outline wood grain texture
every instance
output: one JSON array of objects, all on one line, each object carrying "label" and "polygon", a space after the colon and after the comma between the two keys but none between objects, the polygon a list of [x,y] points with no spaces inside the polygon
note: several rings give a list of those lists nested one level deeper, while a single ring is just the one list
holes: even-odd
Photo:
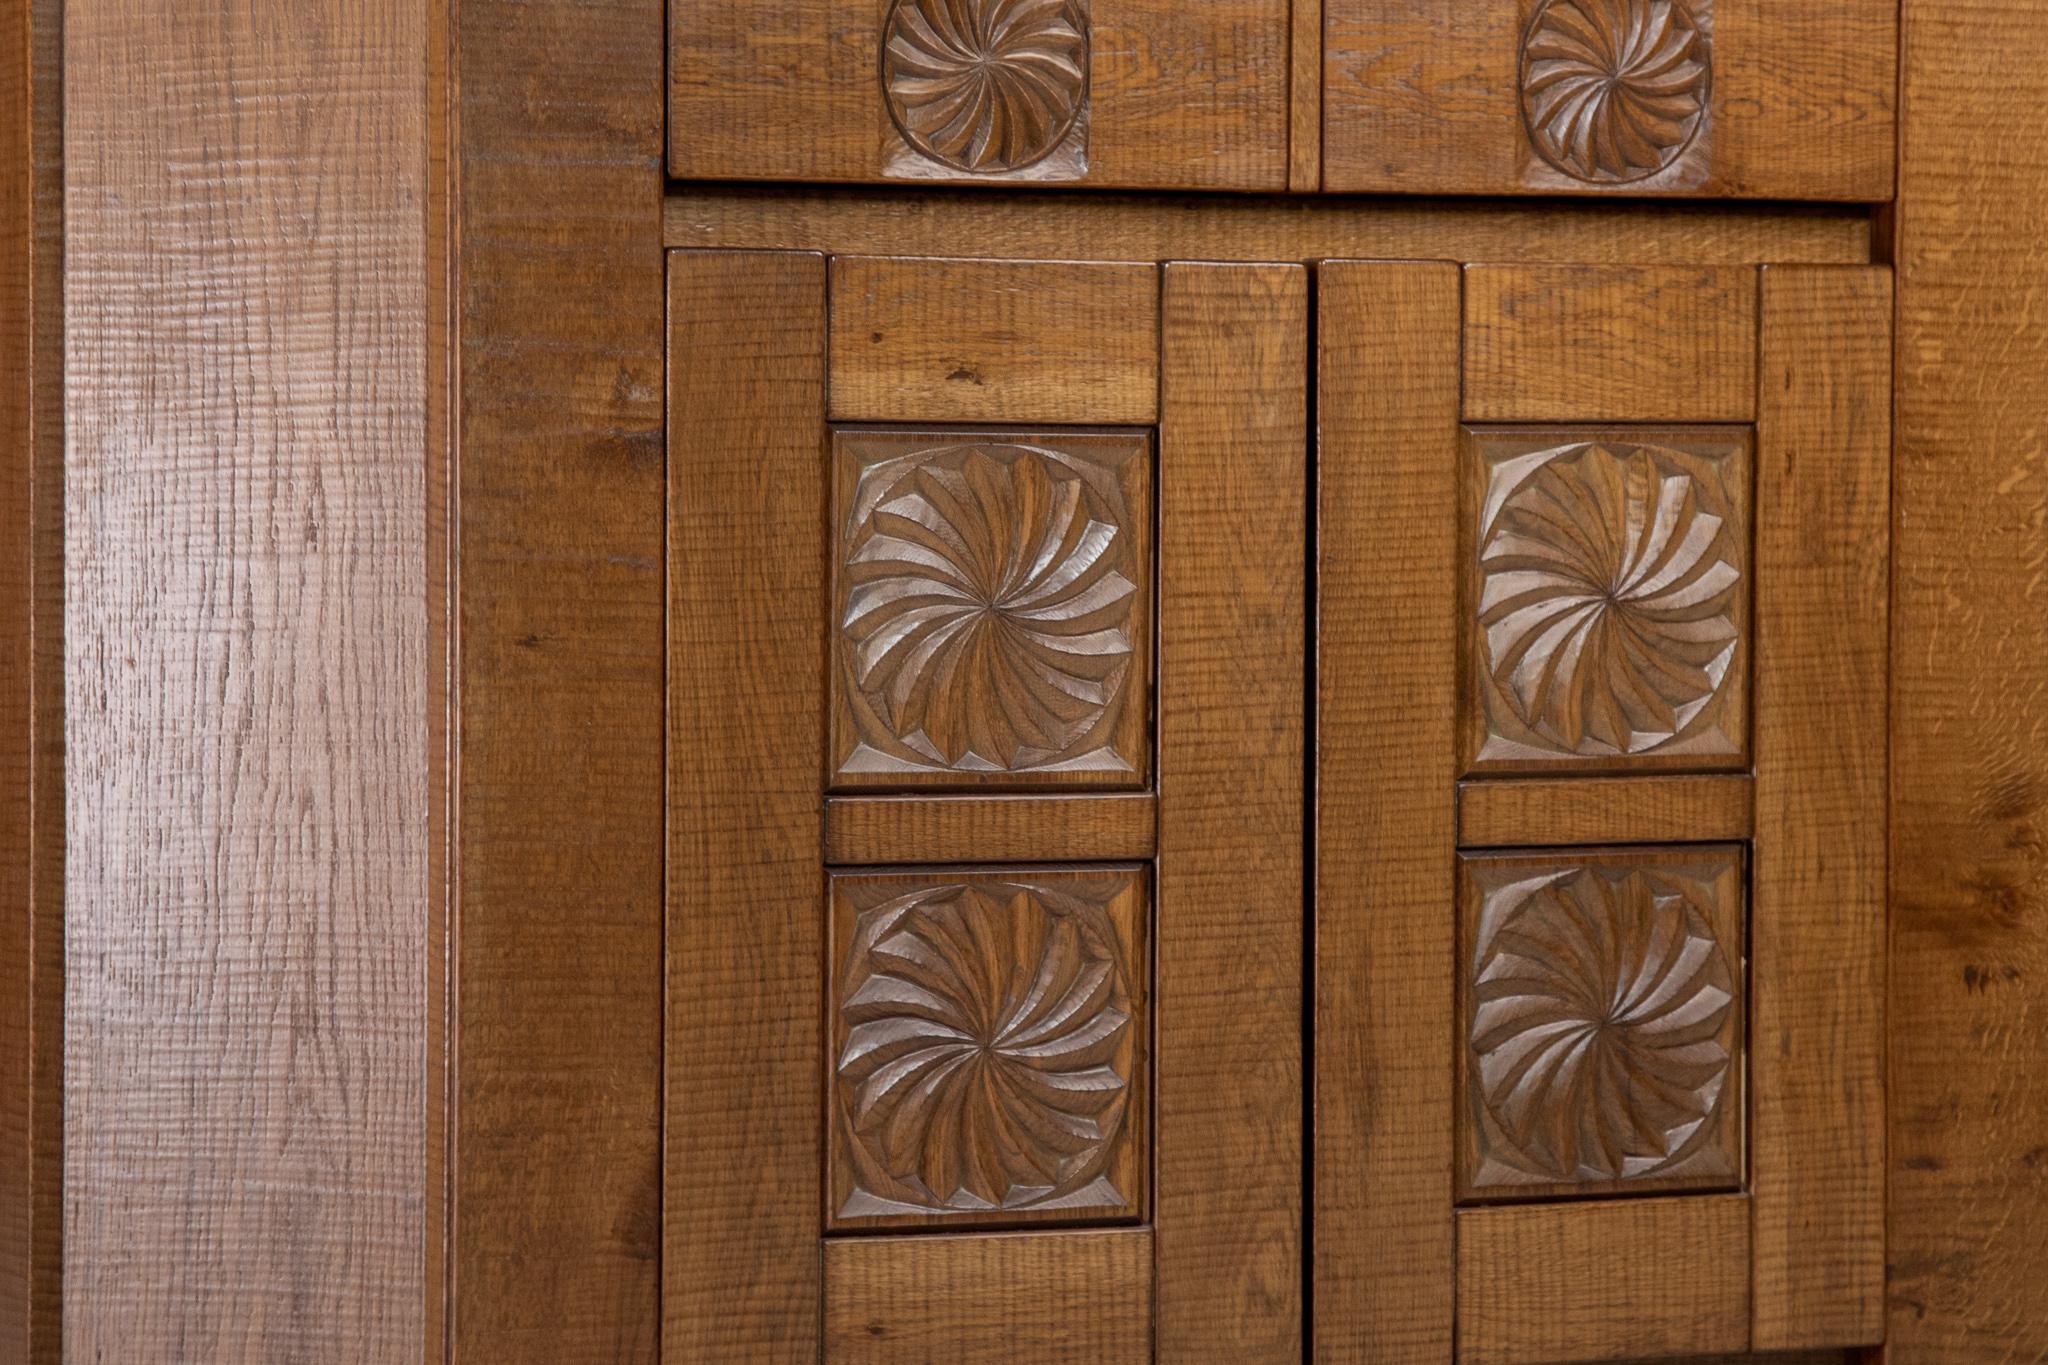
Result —
[{"label": "wood grain texture", "polygon": [[91,0],[65,6],[67,251],[66,743],[69,771],[64,1352],[79,1360],[348,1362],[418,1358],[424,1347],[426,849],[424,7],[315,0],[191,9]]},{"label": "wood grain texture", "polygon": [[1481,265],[1466,269],[1465,417],[1471,421],[1594,422],[1611,421],[1748,422],[1755,412],[1757,314],[1755,273],[1737,268]]},{"label": "wood grain texture", "polygon": [[0,524],[10,529],[0,559],[0,1154],[0,1355],[32,1365],[55,1365],[60,1358],[63,1189],[63,871],[65,810],[63,764],[64,320],[60,6],[53,0],[23,0],[0,8],[0,145],[8,151],[0,177],[0,451]]},{"label": "wood grain texture", "polygon": [[824,433],[825,261],[814,254],[676,253],[669,260],[670,353],[690,360],[669,367],[668,850],[662,1343],[684,1359],[808,1360],[815,1358],[821,1054],[819,975],[823,958],[820,801],[825,706],[818,662],[824,652]]},{"label": "wood grain texture", "polygon": [[1462,1365],[1532,1365],[1536,1362],[1618,1360],[1700,1353],[1735,1353],[1749,1349],[1749,1208],[1744,1195],[1711,1195],[1460,1210],[1457,1219],[1458,1359]]},{"label": "wood grain texture", "polygon": [[1153,448],[1149,432],[1128,430],[887,430],[839,428],[832,432],[830,770],[833,789],[1142,787],[1150,778],[1154,576]]},{"label": "wood grain texture", "polygon": [[1315,1336],[1317,1361],[1447,1365],[1452,1357],[1455,936],[1454,831],[1458,433],[1459,273],[1453,265],[1335,262],[1321,268],[1318,303],[1318,580],[1315,957]]},{"label": "wood grain texture", "polygon": [[2048,204],[2048,146],[2034,132],[2048,96],[2048,10],[2013,0],[1905,0],[1904,99],[1911,111],[1903,144],[1898,218],[1897,407],[1892,657],[1891,874],[1888,1353],[1898,1365],[1987,1365],[2048,1355],[2048,1082],[2048,828],[2048,630],[2039,574],[2048,560],[2048,470],[2041,455],[2040,414],[2048,404],[2048,334],[2041,307],[2048,276],[2038,228]]},{"label": "wood grain texture", "polygon": [[837,257],[831,263],[830,415],[836,420],[867,421],[1146,424],[1156,419],[1158,408],[1158,273],[1153,267],[1127,264]]},{"label": "wood grain texture", "polygon": [[836,873],[830,878],[828,1185],[824,1210],[827,1228],[995,1228],[1066,1222],[1136,1221],[1144,1213],[1151,1137],[1151,880],[1144,866],[1000,868],[979,865],[960,869]]},{"label": "wood grain texture", "polygon": [[1187,264],[1166,268],[1162,314],[1160,811],[1156,1005],[1159,1150],[1155,1171],[1160,1358],[1181,1361],[1295,1362],[1302,1352],[1302,1018],[1308,277],[1301,267]]},{"label": "wood grain texture", "polygon": [[1308,193],[1321,189],[1323,22],[1323,0],[1291,0],[1289,115],[1289,156],[1287,189],[1295,193]]},{"label": "wood grain texture", "polygon": [[[1547,163],[1531,143],[1521,55],[1524,36],[1559,7],[1530,0],[1474,5],[1458,0],[1325,0],[1324,186],[1343,192],[1663,194],[1718,197],[1872,201],[1888,198],[1892,188],[1897,8],[1893,0],[1690,0],[1682,9],[1700,38],[1696,62],[1711,69],[1677,86],[1702,103],[1687,110],[1689,144],[1669,148],[1674,155],[1636,164],[1631,179],[1573,173]],[[1667,117],[1674,83],[1661,68],[1642,87],[1659,97],[1657,113]],[[1627,67],[1595,63],[1590,68],[1604,76]],[[1672,12],[1643,6],[1643,17]],[[1597,19],[1609,9],[1581,10]]]},{"label": "wood grain texture", "polygon": [[832,864],[962,863],[972,861],[1116,861],[1150,859],[1156,851],[1157,798],[1148,792],[1093,795],[901,796],[831,797],[825,805],[825,858]]},{"label": "wood grain texture", "polygon": [[1738,845],[1679,846],[1525,851],[1466,855],[1460,858],[1460,1198],[1474,1201],[1738,1188],[1743,1184],[1745,895],[1743,849]]},{"label": "wood grain texture", "polygon": [[1882,1338],[1884,1278],[1884,1048],[1889,481],[1892,289],[1889,271],[1773,269],[1764,271],[1758,459],[1758,674],[1753,999],[1755,1342],[1762,1349],[1866,1344]]},{"label": "wood grain texture", "polygon": [[663,103],[661,0],[461,0],[457,62],[457,636],[455,1058],[452,1357],[458,1362],[651,1362],[657,1355],[660,1296],[664,614],[663,265],[657,224]]},{"label": "wood grain texture", "polygon": [[670,31],[671,107],[669,169],[682,178],[865,181],[896,177],[971,182],[1052,178],[1102,187],[1279,190],[1289,187],[1288,64],[1293,30],[1287,0],[1224,0],[1192,8],[1175,0],[1083,0],[1087,81],[1083,111],[1084,164],[984,165],[921,158],[907,162],[881,84],[887,3],[848,5],[835,0],[777,0],[763,5],[675,4]]},{"label": "wood grain texture", "polygon": [[1862,209],[1773,205],[1486,202],[1383,199],[1095,195],[1080,197],[987,190],[970,195],[906,189],[836,189],[693,184],[680,187],[666,199],[665,240],[669,246],[798,249],[845,253],[946,255],[969,243],[982,257],[1063,260],[1314,260],[1360,257],[1637,265],[1648,259],[1704,265],[1783,263],[1867,263],[1871,258],[1870,218]]},{"label": "wood grain texture", "polygon": [[1462,782],[1458,790],[1458,843],[1467,847],[1547,846],[1748,839],[1752,833],[1753,785],[1747,774],[1718,775],[1649,775],[1627,778],[1560,778]]},{"label": "wood grain texture", "polygon": [[1153,1231],[1138,1229],[957,1236],[836,1239],[825,1242],[823,1359],[826,1365],[1148,1365],[1153,1359]]},{"label": "wood grain texture", "polygon": [[60,7],[52,0],[26,0],[0,15],[0,143],[12,154],[0,183],[0,449],[0,525],[9,529],[0,563],[0,1355],[31,1365],[56,1365],[63,1333],[63,806],[63,62]]}]

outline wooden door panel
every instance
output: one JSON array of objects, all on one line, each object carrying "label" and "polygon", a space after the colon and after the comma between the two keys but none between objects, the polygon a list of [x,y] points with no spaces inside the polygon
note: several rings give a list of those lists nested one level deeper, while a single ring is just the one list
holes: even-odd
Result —
[{"label": "wooden door panel", "polygon": [[671,254],[668,1093],[664,1347],[690,1359],[817,1360],[954,1360],[1298,1360],[1301,1349],[1302,1052],[1308,282],[1303,267],[997,262],[685,251]]},{"label": "wooden door panel", "polygon": [[1882,1279],[1882,799],[1890,285],[1883,270],[1667,271],[1467,267],[1462,304],[1453,266],[1333,263],[1322,271],[1316,1104],[1318,1354],[1327,1360],[1526,1362],[1862,1345],[1879,1337]]},{"label": "wooden door panel", "polygon": [[[1286,189],[1290,166],[1289,64],[1293,17],[1288,0],[1230,0],[1193,6],[1166,0],[762,0],[707,5],[671,0],[669,169],[682,178],[1078,184],[1149,188]],[[1317,144],[1305,126],[1299,154],[1305,161]]]},{"label": "wooden door panel", "polygon": [[1324,0],[1323,185],[1327,190],[1510,194],[1607,193],[1872,201],[1889,198],[1893,184],[1897,0]]}]

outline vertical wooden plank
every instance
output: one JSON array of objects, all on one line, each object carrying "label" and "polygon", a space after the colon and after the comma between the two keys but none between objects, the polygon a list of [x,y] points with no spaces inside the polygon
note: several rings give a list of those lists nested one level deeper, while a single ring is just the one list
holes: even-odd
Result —
[{"label": "vertical wooden plank", "polygon": [[458,23],[457,618],[455,1105],[452,1157],[453,1358],[466,1362],[646,1362],[657,1358],[660,1274],[664,604],[663,269],[658,222],[661,189],[663,4],[660,0],[462,0]]},{"label": "vertical wooden plank", "polygon": [[1420,1365],[1452,1359],[1453,1234],[1454,830],[1460,277],[1452,264],[1332,263],[1319,276],[1319,451],[1315,962],[1315,1323],[1318,1361]]},{"label": "vertical wooden plank", "polygon": [[1975,1365],[2048,1356],[2048,1067],[2048,753],[2048,619],[2040,573],[2048,560],[2048,463],[2044,463],[2042,414],[2048,411],[2048,254],[2040,250],[2040,224],[2048,206],[2048,142],[2038,134],[2039,110],[2048,104],[2048,8],[2015,0],[1905,0],[1903,104],[1908,111],[1899,182],[1895,593],[1891,812],[1893,897],[1890,1017],[1890,1358],[1899,1365]]},{"label": "vertical wooden plank", "polygon": [[670,524],[667,1030],[663,1338],[670,1359],[796,1362],[817,1356],[821,1053],[823,668],[825,645],[825,260],[816,254],[681,252],[670,256]]},{"label": "vertical wooden plank", "polygon": [[1323,37],[1323,0],[1291,0],[1291,21],[1288,191],[1303,194],[1321,189]]},{"label": "vertical wooden plank", "polygon": [[1752,1047],[1755,1343],[1762,1351],[1873,1342],[1882,1337],[1884,1272],[1883,1037],[1890,405],[1890,274],[1878,269],[1774,267],[1763,278],[1757,456],[1757,665]]},{"label": "vertical wooden plank", "polygon": [[417,1358],[422,1348],[426,819],[424,433],[424,9],[417,0],[373,7],[333,0],[198,7],[78,0],[65,6],[67,239],[67,756],[69,767],[64,1345],[76,1360],[352,1362]]},{"label": "vertical wooden plank", "polygon": [[1177,1361],[1292,1362],[1302,1353],[1302,1038],[1306,454],[1307,274],[1299,266],[1169,265],[1162,304],[1160,807],[1156,1004],[1159,1148],[1155,1164],[1159,1359]]}]

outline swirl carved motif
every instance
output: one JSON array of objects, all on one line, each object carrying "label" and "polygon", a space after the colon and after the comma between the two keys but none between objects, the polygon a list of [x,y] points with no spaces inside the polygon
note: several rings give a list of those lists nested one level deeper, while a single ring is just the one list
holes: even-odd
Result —
[{"label": "swirl carved motif", "polygon": [[1493,470],[1479,549],[1484,663],[1499,696],[1536,740],[1570,755],[1630,755],[1652,750],[1684,733],[1720,688],[1736,654],[1739,569],[1719,494],[1685,471],[1675,453],[1648,446],[1590,441],[1505,461]]},{"label": "swirl carved motif", "polygon": [[1059,769],[1130,770],[1114,751],[1136,655],[1139,603],[1128,509],[1116,484],[1082,460],[1042,446],[970,441],[875,464],[864,471],[846,532],[841,623],[849,685],[885,734],[865,733],[863,742],[901,767],[993,773]]},{"label": "swirl carved motif", "polygon": [[1707,39],[1684,0],[1547,0],[1532,21],[1522,48],[1521,82],[1524,117],[1535,150],[1554,168],[1588,183],[1620,184],[1646,178],[1668,168],[1697,136],[1708,112],[1709,59]]},{"label": "swirl carved motif", "polygon": [[1542,876],[1496,893],[1519,897],[1478,953],[1470,997],[1471,1082],[1493,1125],[1488,1156],[1538,1179],[1553,1181],[1620,1180],[1655,1176],[1690,1158],[1712,1139],[1730,1070],[1734,986],[1729,962],[1702,912],[1679,885],[1638,867],[1618,874],[1590,866]]},{"label": "swirl carved motif", "polygon": [[882,90],[891,119],[907,144],[932,160],[961,173],[995,173],[1022,170],[1045,158],[1061,144],[1083,111],[1087,95],[1088,25],[1080,0],[894,0],[885,22],[881,62]]},{"label": "swirl carved motif", "polygon": [[914,1211],[958,1213],[1125,1205],[1130,1191],[1117,1191],[1104,1173],[1128,1107],[1133,1069],[1132,1002],[1113,925],[1101,905],[1051,886],[977,882],[926,887],[860,913],[839,1007],[844,1039],[835,1062],[843,1127],[861,1177],[847,1213]]}]

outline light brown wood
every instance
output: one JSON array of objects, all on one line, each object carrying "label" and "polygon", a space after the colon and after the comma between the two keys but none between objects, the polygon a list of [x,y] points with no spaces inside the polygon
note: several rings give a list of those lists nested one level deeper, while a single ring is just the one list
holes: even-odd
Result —
[{"label": "light brown wood", "polygon": [[1291,22],[1290,57],[1288,190],[1298,193],[1315,192],[1321,185],[1323,22],[1323,0],[1290,0]]},{"label": "light brown wood", "polygon": [[2048,408],[2048,330],[2042,326],[2048,262],[2038,243],[2048,200],[2048,146],[2039,135],[2039,111],[2048,105],[2048,9],[2002,0],[1905,0],[1905,104],[1909,110],[1900,181],[1892,681],[1891,874],[1888,1353],[1895,1365],[1986,1365],[2048,1354],[2048,1168],[2043,1136],[2048,1124],[2048,916],[2048,755],[2040,720],[2048,711],[2048,611],[2043,610],[2039,567],[2048,562],[2048,488],[2039,459],[2040,414]]},{"label": "light brown wood", "polygon": [[[1192,8],[1175,0],[1076,0],[1072,15],[1040,10],[1027,16],[1038,28],[1011,33],[1008,51],[1042,57],[1024,100],[991,112],[986,160],[973,159],[967,137],[918,155],[899,131],[887,96],[889,4],[846,5],[835,0],[778,0],[771,6],[693,4],[679,0],[670,22],[670,170],[687,179],[1043,181],[1106,187],[1281,190],[1288,187],[1288,67],[1292,29],[1287,0],[1228,0]],[[963,70],[970,53],[940,45],[936,66]],[[1046,40],[1056,23],[1066,38]]]},{"label": "light brown wood", "polygon": [[1752,832],[1752,781],[1746,774],[1717,775],[1651,775],[1626,778],[1546,778],[1462,782],[1458,790],[1458,843],[1468,847],[1550,846],[1748,839]]},{"label": "light brown wood", "polygon": [[676,253],[669,260],[670,352],[691,362],[670,366],[668,690],[667,1118],[663,1194],[663,1347],[688,1359],[804,1360],[814,1356],[817,1319],[819,977],[823,953],[818,786],[824,759],[824,704],[817,662],[824,648],[823,579],[825,261],[814,254]]},{"label": "light brown wood", "polygon": [[1755,273],[1741,268],[1641,266],[1621,267],[1480,265],[1466,269],[1465,418],[1474,421],[1587,422],[1737,422],[1750,420],[1755,411],[1757,314]]},{"label": "light brown wood", "polygon": [[1560,204],[1529,201],[1470,203],[1437,200],[1089,195],[983,190],[972,194],[908,189],[828,189],[694,184],[680,187],[666,199],[665,241],[672,247],[750,247],[875,254],[946,255],[966,248],[991,258],[1157,260],[1312,260],[1351,257],[1631,264],[1662,260],[1693,264],[1866,263],[1871,257],[1870,218],[1861,208],[1669,203]]},{"label": "light brown wood", "polygon": [[454,673],[462,712],[455,748],[456,900],[451,1352],[458,1365],[655,1361],[660,1315],[665,515],[663,265],[656,220],[663,91],[661,0],[461,0],[456,80],[457,648]]},{"label": "light brown wood", "polygon": [[1153,1231],[1140,1229],[953,1236],[833,1239],[825,1243],[823,1360],[828,1365],[1148,1365],[1153,1359]]},{"label": "light brown wood", "polygon": [[1738,1194],[1466,1209],[1457,1214],[1458,1359],[1461,1365],[1532,1365],[1536,1362],[1615,1360],[1706,1352],[1741,1352],[1749,1349],[1749,1200]]},{"label": "light brown wood", "polygon": [[1884,270],[1769,269],[1764,271],[1757,498],[1758,674],[1753,1000],[1755,1343],[1761,1349],[1864,1344],[1882,1338],[1884,1289],[1883,1044],[1890,407],[1890,274]]},{"label": "light brown wood", "polygon": [[[830,878],[828,1186],[823,1210],[827,1228],[1020,1228],[1040,1223],[1135,1222],[1145,1214],[1151,1131],[1151,883],[1143,866],[977,867],[835,874]],[[991,1297],[1013,1291],[991,1284]]]},{"label": "light brown wood", "polygon": [[837,421],[1143,424],[1158,414],[1158,274],[1153,267],[1127,264],[837,257],[831,263],[830,415]]},{"label": "light brown wood", "polygon": [[423,1348],[427,816],[424,443],[424,7],[322,0],[193,10],[87,0],[64,6],[66,251],[68,888],[64,1348],[68,1359],[350,1362],[419,1358]]},{"label": "light brown wood", "polygon": [[[1720,197],[1875,201],[1892,191],[1897,5],[1881,0],[1688,0],[1674,25],[1706,35],[1685,70],[1661,68],[1655,80],[1660,111],[1691,98],[1695,115],[1658,158],[1630,162],[1621,180],[1552,162],[1537,152],[1523,86],[1524,36],[1540,28],[1546,8],[1529,0],[1469,3],[1465,0],[1326,0],[1324,96],[1324,185],[1345,192],[1671,194]],[[1597,8],[1591,15],[1636,19],[1636,10]]]},{"label": "light brown wood", "polygon": [[1156,1003],[1159,1151],[1155,1167],[1159,1356],[1176,1361],[1298,1361],[1302,1348],[1302,981],[1308,277],[1299,266],[1169,265],[1162,308],[1160,806]]},{"label": "light brown wood", "polygon": [[835,864],[965,863],[975,861],[1112,861],[1150,859],[1156,851],[1157,798],[1148,792],[1095,795],[896,796],[832,797],[825,803],[825,860]]},{"label": "light brown wood", "polygon": [[[1149,432],[1129,430],[836,429],[832,434],[829,785],[839,791],[937,787],[1138,788],[1150,779],[1154,576],[1153,446]],[[1016,348],[990,344],[992,355]]]},{"label": "light brown wood", "polygon": [[23,0],[0,9],[0,145],[8,150],[0,174],[0,451],[0,524],[9,528],[0,557],[0,1154],[0,1355],[32,1365],[56,1365],[61,1355],[63,1174],[64,538],[64,353],[60,6],[53,0]]},{"label": "light brown wood", "polygon": [[1455,935],[1453,880],[1456,646],[1459,276],[1452,265],[1337,263],[1320,269],[1318,308],[1318,678],[1316,779],[1314,1261],[1316,1354],[1321,1362],[1445,1363],[1452,1355],[1452,1110]]}]

